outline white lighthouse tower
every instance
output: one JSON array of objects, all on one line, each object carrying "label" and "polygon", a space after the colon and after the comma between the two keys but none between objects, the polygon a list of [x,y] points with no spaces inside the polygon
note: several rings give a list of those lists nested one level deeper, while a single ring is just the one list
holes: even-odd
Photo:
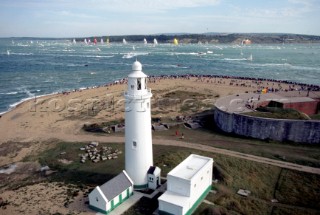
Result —
[{"label": "white lighthouse tower", "polygon": [[147,88],[147,75],[142,72],[142,67],[141,62],[135,61],[132,66],[132,71],[128,77],[128,88],[124,95],[125,97],[125,166],[125,170],[133,181],[135,189],[144,189],[148,187],[148,183],[147,174],[150,166],[153,166],[153,159],[151,125],[151,104],[150,100],[152,96],[151,90]]}]

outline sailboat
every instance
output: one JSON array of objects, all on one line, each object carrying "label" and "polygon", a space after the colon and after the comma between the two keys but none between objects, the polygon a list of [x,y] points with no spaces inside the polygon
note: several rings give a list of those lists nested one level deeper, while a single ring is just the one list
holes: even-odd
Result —
[{"label": "sailboat", "polygon": [[7,50],[7,55],[10,55],[10,50]]},{"label": "sailboat", "polygon": [[157,39],[155,37],[154,39],[153,43],[154,41],[154,46],[157,45],[158,45]]},{"label": "sailboat", "polygon": [[109,45],[109,38],[107,38],[106,41],[107,45]]},{"label": "sailboat", "polygon": [[175,38],[174,37],[173,43],[174,45],[178,45],[178,40]]},{"label": "sailboat", "polygon": [[124,38],[123,40],[123,44],[127,44],[127,42]]},{"label": "sailboat", "polygon": [[76,40],[74,38],[73,40],[73,44],[76,44]]},{"label": "sailboat", "polygon": [[144,45],[147,45],[147,41],[145,37],[144,40]]},{"label": "sailboat", "polygon": [[253,59],[252,53],[247,59],[248,61],[252,61]]},{"label": "sailboat", "polygon": [[103,44],[104,44],[103,38],[101,38],[100,43]]},{"label": "sailboat", "polygon": [[95,37],[94,39],[94,45],[98,44],[97,43],[97,39]]},{"label": "sailboat", "polygon": [[86,44],[88,44],[87,39],[85,37],[84,42]]}]

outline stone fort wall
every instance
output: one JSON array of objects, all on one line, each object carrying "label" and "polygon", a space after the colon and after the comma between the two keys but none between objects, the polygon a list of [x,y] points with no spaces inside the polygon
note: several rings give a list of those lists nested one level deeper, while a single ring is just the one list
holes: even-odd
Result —
[{"label": "stone fort wall", "polygon": [[264,140],[267,139],[279,141],[289,141],[299,143],[320,144],[320,121],[312,120],[293,120],[275,119],[255,117],[240,114],[236,113],[229,113],[222,110],[216,107],[214,114],[214,121],[218,128],[225,132]]}]

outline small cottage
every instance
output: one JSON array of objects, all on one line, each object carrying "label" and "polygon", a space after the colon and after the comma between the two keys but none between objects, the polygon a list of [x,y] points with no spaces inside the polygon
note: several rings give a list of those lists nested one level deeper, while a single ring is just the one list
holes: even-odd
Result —
[{"label": "small cottage", "polygon": [[101,213],[107,214],[127,199],[133,194],[133,182],[125,171],[123,170],[121,173],[104,184],[95,188],[89,195],[89,207],[92,209],[97,211]]}]

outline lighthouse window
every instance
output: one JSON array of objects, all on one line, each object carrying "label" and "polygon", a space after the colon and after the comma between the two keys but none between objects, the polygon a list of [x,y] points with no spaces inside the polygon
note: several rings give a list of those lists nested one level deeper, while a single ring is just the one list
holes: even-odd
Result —
[{"label": "lighthouse window", "polygon": [[131,90],[135,89],[134,88],[134,85],[131,85]]},{"label": "lighthouse window", "polygon": [[135,148],[137,146],[137,142],[135,141],[133,141],[133,147]]},{"label": "lighthouse window", "polygon": [[149,108],[149,101],[147,104],[147,108]]},{"label": "lighthouse window", "polygon": [[141,90],[141,78],[138,78],[137,81],[137,90]]},{"label": "lighthouse window", "polygon": [[147,78],[145,78],[145,89],[147,89]]}]

